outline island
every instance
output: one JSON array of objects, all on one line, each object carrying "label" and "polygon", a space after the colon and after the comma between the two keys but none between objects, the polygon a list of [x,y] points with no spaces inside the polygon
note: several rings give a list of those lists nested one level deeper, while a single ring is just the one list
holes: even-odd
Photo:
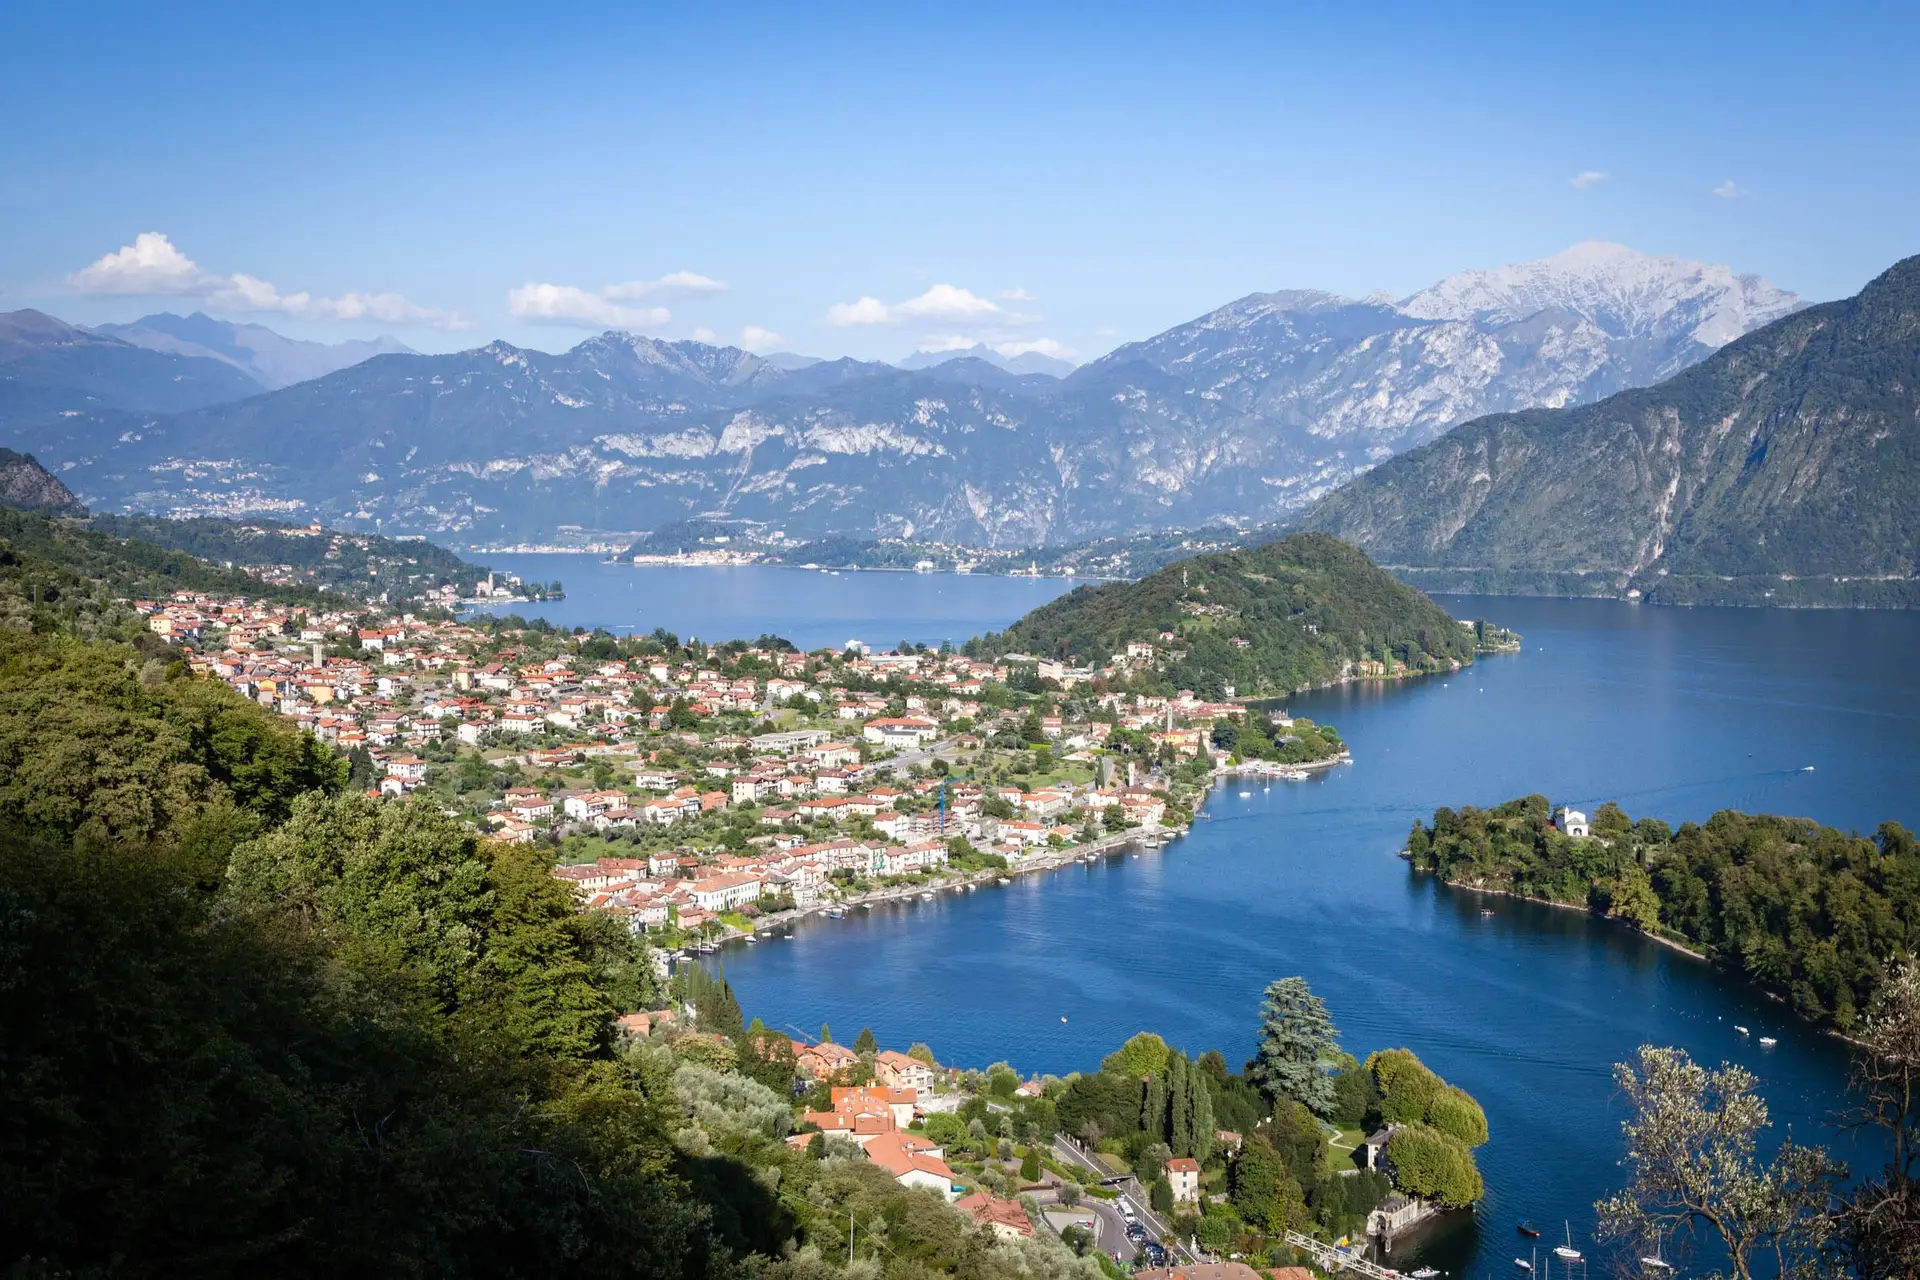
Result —
[{"label": "island", "polygon": [[1898,823],[1884,823],[1872,837],[1843,832],[1807,819],[1722,811],[1703,824],[1685,823],[1676,830],[1658,818],[1633,819],[1615,803],[1603,803],[1590,814],[1535,793],[1486,810],[1468,806],[1438,809],[1430,824],[1414,822],[1405,852],[1414,867],[1453,885],[1585,909],[1709,959],[1788,1003],[1798,1014],[1846,1033],[1857,1027],[1893,961],[1920,946],[1920,841]]}]

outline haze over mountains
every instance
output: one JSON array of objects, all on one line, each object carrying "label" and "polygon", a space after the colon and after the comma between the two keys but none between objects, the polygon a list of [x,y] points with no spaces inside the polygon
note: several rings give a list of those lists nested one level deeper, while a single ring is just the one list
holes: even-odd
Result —
[{"label": "haze over mountains", "polygon": [[1651,599],[1679,602],[1920,604],[1920,256],[1899,262],[1853,298],[1809,307],[1737,340],[1666,382],[1581,407],[1493,415],[1475,420],[1364,475],[1308,513],[1299,526],[1334,533],[1422,585],[1563,593],[1637,591]]},{"label": "haze over mountains", "polygon": [[[10,364],[0,368],[1,443],[36,453],[92,506],[227,512],[263,509],[459,538],[548,536],[561,525],[631,531],[708,513],[763,522],[793,534],[934,537],[977,544],[1028,545],[1159,527],[1273,521],[1381,461],[1486,412],[1580,404],[1673,375],[1736,337],[1798,308],[1801,300],[1752,275],[1590,243],[1538,262],[1453,276],[1406,299],[1350,299],[1305,290],[1252,295],[1057,378],[979,350],[920,369],[849,360],[817,361],[608,332],[555,356],[498,342],[452,355],[385,354],[266,394],[186,405],[118,398],[37,395],[6,408]],[[233,349],[195,338],[181,368],[242,376]]]},{"label": "haze over mountains", "polygon": [[93,330],[154,351],[217,360],[248,374],[266,389],[277,389],[346,368],[379,354],[413,354],[413,350],[389,335],[370,340],[350,340],[332,344],[287,338],[264,326],[221,321],[198,312],[185,316],[163,312],[130,323],[97,325]]}]

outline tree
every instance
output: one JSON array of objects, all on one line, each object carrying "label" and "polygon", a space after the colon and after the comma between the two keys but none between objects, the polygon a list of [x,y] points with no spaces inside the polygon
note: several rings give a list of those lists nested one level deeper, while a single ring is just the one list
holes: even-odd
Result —
[{"label": "tree", "polygon": [[1636,1243],[1703,1229],[1718,1237],[1736,1280],[1763,1275],[1791,1278],[1816,1276],[1835,1227],[1836,1189],[1845,1172],[1824,1150],[1785,1141],[1770,1161],[1757,1156],[1759,1136],[1770,1126],[1766,1104],[1754,1093],[1755,1076],[1730,1063],[1714,1071],[1698,1066],[1681,1049],[1641,1046],[1637,1064],[1616,1064],[1615,1081],[1631,1112],[1623,1123],[1629,1179],[1623,1190],[1597,1203],[1602,1237]]},{"label": "tree", "polygon": [[1038,1147],[1030,1144],[1026,1149],[1020,1168],[1020,1174],[1023,1181],[1029,1184],[1037,1183],[1041,1175],[1041,1161]]},{"label": "tree", "polygon": [[1215,1129],[1214,1114],[1211,1092],[1204,1076],[1196,1069],[1188,1069],[1187,1076],[1189,1117],[1188,1121],[1192,1157],[1205,1161],[1212,1152]]},{"label": "tree", "polygon": [[1171,1058],[1168,1069],[1167,1084],[1168,1144],[1176,1157],[1187,1157],[1193,1155],[1192,1114],[1189,1077],[1185,1055],[1176,1053]]},{"label": "tree", "polygon": [[876,1038],[870,1027],[863,1027],[856,1037],[853,1046],[854,1052],[863,1055],[875,1054],[878,1050]]},{"label": "tree", "polygon": [[824,1044],[828,1044],[832,1043],[831,1029],[828,1023],[823,1022],[819,1034],[819,1043]]},{"label": "tree", "polygon": [[1852,1194],[1846,1215],[1845,1232],[1856,1271],[1863,1276],[1920,1275],[1920,965],[1910,960],[1892,966],[1856,1035],[1861,1042],[1853,1070],[1853,1088],[1862,1100],[1850,1118],[1858,1126],[1883,1129],[1888,1137],[1889,1157],[1878,1177],[1863,1179]]},{"label": "tree", "polygon": [[1134,1035],[1120,1048],[1103,1060],[1101,1069],[1136,1079],[1165,1073],[1171,1051],[1165,1041],[1158,1035],[1143,1031]]},{"label": "tree", "polygon": [[930,1047],[924,1043],[916,1042],[909,1048],[907,1056],[930,1067],[937,1067],[938,1064]]},{"label": "tree", "polygon": [[1269,1143],[1257,1133],[1245,1139],[1240,1154],[1231,1166],[1229,1183],[1231,1202],[1246,1221],[1264,1224],[1281,1200],[1284,1183],[1291,1179],[1287,1167]]},{"label": "tree", "polygon": [[1337,1050],[1338,1034],[1323,1002],[1312,994],[1304,977],[1286,977],[1268,985],[1262,1009],[1262,1027],[1255,1056],[1248,1066],[1247,1075],[1270,1099],[1293,1098],[1307,1105],[1316,1115],[1326,1119],[1335,1111],[1334,1083],[1322,1065]]},{"label": "tree", "polygon": [[1387,1155],[1395,1185],[1402,1191],[1452,1207],[1464,1207],[1479,1199],[1484,1191],[1483,1181],[1467,1148],[1456,1139],[1430,1126],[1416,1122],[1402,1125],[1394,1130],[1388,1145]]}]

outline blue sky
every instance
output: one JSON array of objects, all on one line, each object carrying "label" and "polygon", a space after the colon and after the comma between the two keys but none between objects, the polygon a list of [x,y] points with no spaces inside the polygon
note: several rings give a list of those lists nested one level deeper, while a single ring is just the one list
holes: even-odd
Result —
[{"label": "blue sky", "polygon": [[1756,271],[1811,298],[1841,297],[1920,245],[1920,5],[1775,5],[1182,6],[441,6],[398,16],[384,7],[19,5],[0,15],[0,306],[36,306],[85,324],[197,307],[326,340],[390,331],[421,350],[455,349],[493,338],[557,350],[609,325],[828,355],[898,358],[919,346],[978,339],[1088,358],[1256,290],[1295,287],[1407,294],[1452,271],[1540,257],[1590,237]]}]

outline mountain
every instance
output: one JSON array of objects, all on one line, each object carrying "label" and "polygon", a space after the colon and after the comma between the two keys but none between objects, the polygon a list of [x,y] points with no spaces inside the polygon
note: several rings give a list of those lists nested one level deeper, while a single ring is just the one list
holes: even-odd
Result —
[{"label": "mountain", "polygon": [[1722,347],[1704,361],[1653,387],[1623,392],[1589,406],[1484,416],[1369,472],[1314,508],[1300,523],[1345,538],[1424,583],[1479,589],[1641,593],[1651,599],[1679,602],[1920,604],[1920,267],[1918,256],[1896,264],[1853,298],[1800,310]]},{"label": "mountain", "polygon": [[386,355],[260,396],[163,416],[90,409],[9,413],[0,404],[0,443],[41,456],[90,506],[188,513],[266,513],[470,538],[550,537],[559,526],[634,532],[693,518],[721,518],[797,537],[913,538],[1000,547],[1058,544],[1174,528],[1250,528],[1284,519],[1363,470],[1486,412],[1581,403],[1662,378],[1708,355],[1729,336],[1798,307],[1798,300],[1751,276],[1605,245],[1585,245],[1535,264],[1456,276],[1401,301],[1300,291],[1254,295],[1054,379],[966,352],[911,370],[874,362],[773,360],[733,348],[607,332],[556,355],[497,343],[450,355]]},{"label": "mountain", "polygon": [[968,653],[995,657],[1015,652],[1100,666],[1135,642],[1155,646],[1158,682],[1211,697],[1277,696],[1346,679],[1355,663],[1369,660],[1411,670],[1440,670],[1473,661],[1477,637],[1424,595],[1396,580],[1356,549],[1323,534],[1295,534],[1253,549],[1214,553],[1174,562],[1138,582],[1082,586],[1021,618],[1004,632],[969,641]]},{"label": "mountain", "polygon": [[1077,367],[1072,362],[1048,356],[1039,352],[1028,352],[1012,357],[1005,356],[984,344],[974,344],[968,347],[931,352],[917,352],[895,363],[897,367],[910,370],[934,369],[952,361],[967,359],[982,361],[1009,373],[1025,375],[1045,375],[1057,378],[1066,376]]},{"label": "mountain", "polygon": [[214,359],[151,351],[114,337],[82,329],[33,309],[0,314],[0,421],[14,423],[28,418],[97,410],[169,413],[242,398],[259,392],[260,386],[246,375]]},{"label": "mountain", "polygon": [[324,375],[382,354],[414,354],[412,349],[390,336],[331,344],[287,338],[263,326],[220,321],[198,312],[185,317],[165,312],[147,316],[128,324],[96,325],[93,330],[149,350],[215,360],[246,373],[260,385],[272,390]]},{"label": "mountain", "polygon": [[87,510],[66,487],[31,456],[0,447],[0,506],[49,515],[84,516]]}]

